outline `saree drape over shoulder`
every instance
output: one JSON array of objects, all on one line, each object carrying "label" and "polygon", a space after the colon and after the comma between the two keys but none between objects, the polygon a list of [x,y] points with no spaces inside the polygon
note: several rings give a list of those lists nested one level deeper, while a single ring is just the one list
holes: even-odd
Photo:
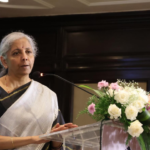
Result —
[{"label": "saree drape over shoulder", "polygon": [[[2,112],[3,110],[2,115],[0,119],[0,135],[7,136],[21,137],[30,136],[40,135],[51,132],[50,131],[53,123],[55,121],[58,115],[58,107],[57,98],[55,93],[45,86],[33,80],[32,80],[30,84],[26,86],[26,85],[21,89],[18,90],[1,99],[0,98],[1,105],[0,105]],[[6,106],[6,104],[10,105],[8,104],[10,103],[2,103],[5,101],[10,97],[15,95],[19,90],[23,90],[24,87],[25,92],[13,103],[9,106]],[[18,148],[15,149],[19,150],[41,150],[44,145],[44,144],[33,144],[25,146]]]}]

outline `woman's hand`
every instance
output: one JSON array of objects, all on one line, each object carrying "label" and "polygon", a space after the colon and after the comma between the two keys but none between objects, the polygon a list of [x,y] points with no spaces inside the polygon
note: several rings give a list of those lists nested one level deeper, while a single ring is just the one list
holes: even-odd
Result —
[{"label": "woman's hand", "polygon": [[[78,126],[72,123],[68,123],[63,125],[60,125],[58,122],[52,129],[50,133],[51,133],[64,130],[72,128],[78,127]],[[33,136],[31,137],[34,144],[39,144],[49,142],[50,140],[41,139],[39,136]],[[60,145],[60,144],[61,143],[57,144]]]},{"label": "woman's hand", "polygon": [[61,125],[58,123],[52,128],[51,133],[54,132],[60,131],[72,128],[79,127],[77,125],[72,123],[68,123],[63,125]]},{"label": "woman's hand", "polygon": [[[72,128],[79,127],[77,125],[72,123],[68,123],[63,125],[61,125],[58,123],[52,128],[51,133],[54,132],[60,131]],[[52,142],[52,147],[60,149],[62,144],[62,143],[57,142],[53,141]]]}]

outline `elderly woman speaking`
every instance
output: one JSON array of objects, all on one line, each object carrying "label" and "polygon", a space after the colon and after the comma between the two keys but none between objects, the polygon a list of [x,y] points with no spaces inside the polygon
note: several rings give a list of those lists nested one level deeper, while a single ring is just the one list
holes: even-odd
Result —
[{"label": "elderly woman speaking", "polygon": [[[35,58],[37,51],[36,43],[32,37],[21,32],[14,32],[9,34],[3,38],[0,47],[0,58],[1,64],[3,68],[2,74],[0,80],[0,149],[6,149],[29,150],[40,150],[46,148],[45,143],[50,141],[44,140],[39,138],[39,135],[57,131],[64,130],[69,128],[78,127],[76,125],[69,123],[62,125],[58,123],[52,128],[54,122],[58,116],[58,109],[57,98],[55,93],[45,86],[29,78],[29,75],[33,67]],[[51,142],[49,148],[49,149],[54,150],[52,149],[59,150],[61,147],[62,143],[55,142]]]}]

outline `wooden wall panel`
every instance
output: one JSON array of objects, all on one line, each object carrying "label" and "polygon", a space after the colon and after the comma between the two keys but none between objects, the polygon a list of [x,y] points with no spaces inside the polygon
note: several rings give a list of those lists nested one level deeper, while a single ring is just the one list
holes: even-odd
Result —
[{"label": "wooden wall panel", "polygon": [[31,32],[28,34],[33,35],[33,38],[34,36],[37,43],[38,49],[38,51],[39,49],[38,54],[36,58],[34,71],[36,69],[40,69],[40,70],[45,72],[46,71],[54,71],[56,69],[57,61],[58,63],[57,58],[57,54],[56,56],[57,50],[57,39],[58,33],[57,35],[57,30],[53,31],[43,31],[39,32],[35,31],[36,32]]},{"label": "wooden wall panel", "polygon": [[[110,82],[114,82],[119,79],[142,81],[147,83],[147,90],[150,90],[150,39],[150,11],[145,11],[141,12],[135,12],[113,13],[101,14],[61,16],[39,17],[15,18],[0,18],[0,38],[13,31],[18,31],[20,30],[32,35],[37,41],[39,49],[39,54],[36,59],[33,71],[39,71],[47,73],[54,73],[75,83],[96,83],[103,79],[107,80]],[[73,106],[72,91],[72,87],[63,81],[54,77],[45,77],[37,80],[52,89],[57,93],[60,108],[65,118],[66,122],[72,121],[72,110]]]},{"label": "wooden wall panel", "polygon": [[64,58],[65,66],[65,70],[68,71],[89,71],[87,70],[95,71],[102,70],[100,71],[107,70],[122,70],[126,69],[130,70],[131,69],[135,70],[137,69],[142,70],[149,69],[150,67],[149,65],[150,61],[150,54],[142,53],[141,51],[141,54],[139,54],[135,53],[135,55],[128,53],[128,55],[112,55],[108,56],[109,54],[109,52],[107,56],[105,55],[75,55],[67,56]]},{"label": "wooden wall panel", "polygon": [[137,52],[141,52],[141,48],[143,52],[149,52],[149,48],[150,30],[150,25],[148,29],[143,29],[143,27],[137,29],[135,24],[135,28],[124,27],[123,29],[121,25],[116,29],[112,29],[112,26],[107,26],[107,28],[95,27],[86,28],[86,32],[85,29],[81,30],[77,30],[77,32],[74,28],[67,30],[66,28],[65,33],[66,37],[65,38],[66,41],[65,52],[66,55],[80,55],[85,54],[89,55],[93,54],[97,55],[108,55],[121,54],[123,55],[129,53],[133,54],[133,53]]}]

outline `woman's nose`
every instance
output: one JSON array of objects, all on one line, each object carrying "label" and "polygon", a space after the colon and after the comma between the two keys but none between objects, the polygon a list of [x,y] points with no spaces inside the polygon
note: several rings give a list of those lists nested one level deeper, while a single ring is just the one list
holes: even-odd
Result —
[{"label": "woman's nose", "polygon": [[22,54],[22,60],[24,61],[28,60],[28,58],[26,54]]}]

